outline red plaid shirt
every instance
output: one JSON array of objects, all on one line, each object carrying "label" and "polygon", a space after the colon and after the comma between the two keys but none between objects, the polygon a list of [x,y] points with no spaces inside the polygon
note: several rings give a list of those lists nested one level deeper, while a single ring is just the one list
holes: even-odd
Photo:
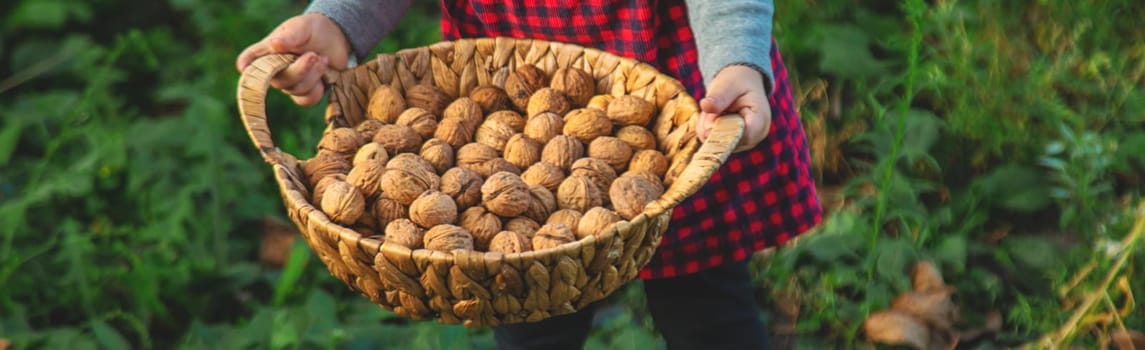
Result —
[{"label": "red plaid shirt", "polygon": [[[733,154],[725,165],[694,195],[673,210],[671,223],[654,258],[639,274],[642,279],[673,277],[695,272],[724,263],[741,260],[766,247],[780,245],[818,224],[822,213],[810,167],[809,150],[798,114],[794,107],[786,70],[773,43],[771,59],[776,88],[769,98],[772,111],[772,125],[768,137],[752,150]],[[595,48],[648,63],[679,80],[698,101],[705,94],[694,40],[683,0],[596,0],[569,2],[550,0],[503,1],[495,0],[443,0],[442,28],[445,39],[501,36],[566,42]]]}]

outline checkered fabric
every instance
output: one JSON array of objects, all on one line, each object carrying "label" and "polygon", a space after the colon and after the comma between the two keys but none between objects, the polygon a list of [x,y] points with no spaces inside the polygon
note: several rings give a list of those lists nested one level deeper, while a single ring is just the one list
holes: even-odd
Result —
[{"label": "checkered fabric", "polygon": [[[689,274],[724,263],[741,260],[766,247],[781,245],[819,223],[822,213],[810,167],[809,149],[798,114],[794,107],[786,70],[774,42],[770,53],[776,87],[769,99],[773,118],[769,136],[754,149],[733,154],[725,165],[696,194],[674,209],[670,225],[655,256],[639,275],[642,279],[665,278]],[[442,0],[442,28],[445,39],[505,36],[572,43],[643,61],[676,78],[699,100],[705,93],[694,39],[683,0],[598,0],[576,1],[541,0],[508,1],[492,0]]]}]

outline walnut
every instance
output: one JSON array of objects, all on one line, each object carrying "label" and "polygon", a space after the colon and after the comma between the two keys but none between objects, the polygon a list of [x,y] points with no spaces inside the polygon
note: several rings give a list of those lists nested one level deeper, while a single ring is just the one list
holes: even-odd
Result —
[{"label": "walnut", "polygon": [[490,252],[496,252],[508,254],[525,252],[532,250],[532,243],[530,238],[522,234],[511,231],[501,231],[495,235],[490,244],[488,250]]},{"label": "walnut", "polygon": [[454,150],[450,145],[441,139],[431,138],[421,145],[421,149],[420,156],[432,165],[436,173],[443,174],[449,169],[453,167],[455,159]]},{"label": "walnut", "polygon": [[603,196],[607,194],[596,186],[596,185],[588,176],[569,176],[560,185],[557,192],[557,198],[558,206],[562,209],[574,209],[581,212],[586,211],[591,208],[603,205]]},{"label": "walnut", "polygon": [[352,167],[357,167],[368,162],[381,162],[383,165],[389,161],[389,155],[381,144],[373,142],[369,142],[359,148],[354,157],[352,163]]},{"label": "walnut", "polygon": [[484,118],[484,114],[478,104],[471,99],[466,97],[461,97],[450,103],[443,113],[442,118],[442,122],[446,119],[459,119],[465,121],[470,126],[470,130],[475,130],[476,127],[480,125]]},{"label": "walnut", "polygon": [[469,97],[480,106],[482,110],[486,115],[498,111],[512,109],[512,102],[509,98],[508,94],[502,88],[492,85],[482,85],[471,91]]},{"label": "walnut", "polygon": [[352,168],[346,177],[346,181],[357,187],[368,200],[372,200],[382,193],[381,182],[381,176],[385,171],[386,163],[375,160],[367,160]]},{"label": "walnut", "polygon": [[448,170],[442,175],[441,182],[441,191],[453,198],[459,210],[463,211],[479,203],[481,199],[481,187],[484,181],[480,175],[474,171],[468,169],[456,167]]},{"label": "walnut", "polygon": [[561,134],[563,128],[564,122],[562,117],[554,113],[543,113],[530,117],[526,123],[524,130],[524,134],[528,137],[541,144],[546,144],[555,136]]},{"label": "walnut", "polygon": [[662,179],[654,174],[648,171],[642,170],[631,170],[631,169],[619,175],[621,176],[638,176],[643,178],[652,185],[656,192],[663,192],[665,189]]},{"label": "walnut", "polygon": [[430,228],[437,225],[444,224],[453,224],[457,219],[458,213],[458,209],[455,203],[451,197],[437,190],[427,190],[420,195],[417,199],[413,201],[409,208],[409,216],[412,221],[425,228]]},{"label": "walnut", "polygon": [[351,161],[335,153],[328,151],[319,151],[314,157],[302,163],[302,170],[312,189],[320,180],[328,175],[341,174],[346,175],[352,167]]},{"label": "walnut", "polygon": [[438,127],[434,133],[434,138],[441,139],[455,149],[463,146],[473,141],[476,126],[463,119],[457,118],[445,118],[439,122]]},{"label": "walnut", "polygon": [[421,108],[413,107],[402,112],[398,117],[396,121],[396,125],[403,125],[408,126],[414,130],[422,139],[427,139],[432,138],[438,125],[437,117],[429,112]]},{"label": "walnut", "polygon": [[571,108],[568,98],[562,93],[552,88],[545,87],[538,90],[530,97],[525,114],[530,117],[535,116],[541,113],[553,113],[564,116]]},{"label": "walnut", "polygon": [[515,217],[505,222],[503,226],[503,230],[507,230],[523,234],[527,237],[532,238],[534,234],[541,226],[540,224],[533,220],[526,217]]},{"label": "walnut", "polygon": [[578,239],[582,239],[589,236],[602,234],[608,230],[614,224],[622,220],[620,216],[615,212],[605,207],[594,207],[586,212],[581,217],[579,222],[574,231]]},{"label": "walnut", "polygon": [[342,174],[334,174],[323,177],[314,187],[312,202],[315,206],[321,206],[322,197],[329,185],[335,182],[347,182],[347,176]]},{"label": "walnut", "polygon": [[475,206],[467,209],[461,213],[459,220],[459,225],[469,231],[474,238],[474,245],[479,250],[484,250],[488,249],[490,243],[496,234],[502,230],[502,226],[501,219],[495,214],[480,206]]},{"label": "walnut", "polygon": [[425,230],[410,220],[402,218],[390,222],[384,228],[384,237],[385,241],[399,245],[411,249],[418,249],[423,247],[424,238],[425,234]]},{"label": "walnut", "polygon": [[534,164],[525,170],[521,175],[522,180],[530,186],[542,186],[555,193],[560,185],[565,180],[565,173],[557,166],[544,162],[540,162]]},{"label": "walnut", "polygon": [[474,171],[481,175],[482,172],[481,167],[489,160],[500,157],[497,150],[487,145],[476,143],[469,143],[459,148],[456,152],[456,166]]},{"label": "walnut", "polygon": [[616,212],[623,218],[627,220],[631,220],[644,211],[646,205],[660,197],[663,191],[653,182],[644,176],[624,175],[617,178],[611,186],[608,192],[613,206]]},{"label": "walnut", "polygon": [[503,110],[494,112],[488,115],[486,119],[488,121],[495,120],[504,123],[509,126],[517,133],[523,132],[527,121],[525,117],[515,111],[509,110]]},{"label": "walnut", "polygon": [[381,121],[373,119],[367,119],[358,124],[355,128],[356,131],[358,131],[362,139],[367,141],[372,140],[375,133],[376,133],[377,129],[386,124]]},{"label": "walnut", "polygon": [[550,217],[547,217],[546,224],[556,223],[560,223],[572,228],[576,228],[583,216],[582,212],[574,209],[561,209],[552,213]]},{"label": "walnut", "polygon": [[419,151],[423,140],[419,134],[411,127],[404,125],[385,125],[378,129],[373,138],[373,142],[381,144],[388,154],[395,155],[402,153],[414,153]]},{"label": "walnut", "polygon": [[432,165],[421,157],[411,153],[403,153],[394,157],[387,163],[386,170],[383,174],[381,181],[383,192],[403,205],[409,205],[426,190],[434,190],[439,189],[441,183],[440,178],[434,171]]},{"label": "walnut", "polygon": [[539,251],[558,247],[562,245],[576,241],[576,236],[569,227],[561,223],[548,223],[537,230],[532,239],[532,243],[534,250]]},{"label": "walnut", "polygon": [[635,150],[657,149],[657,140],[653,134],[647,129],[641,126],[624,126],[617,130],[615,136],[627,144]]},{"label": "walnut", "polygon": [[584,145],[574,137],[566,135],[558,135],[554,137],[543,147],[541,155],[541,161],[555,165],[561,169],[566,171],[570,169],[573,162],[578,159],[584,156],[585,152]]},{"label": "walnut", "polygon": [[618,172],[623,172],[627,167],[629,161],[632,155],[632,150],[630,146],[617,138],[609,136],[605,136],[596,139],[589,143],[587,152],[589,157],[595,158],[603,160],[611,166]]},{"label": "walnut", "polygon": [[503,217],[513,217],[523,214],[528,208],[531,198],[528,186],[521,180],[519,176],[508,172],[499,172],[489,176],[485,181],[481,188],[482,198],[487,210]]},{"label": "walnut", "polygon": [[503,151],[507,142],[513,135],[517,133],[511,126],[502,122],[494,120],[485,120],[476,131],[475,136],[475,142],[489,146],[498,151]]},{"label": "walnut", "polygon": [[498,157],[489,160],[483,163],[478,169],[478,172],[484,179],[498,172],[508,172],[517,175],[521,175],[521,170],[511,163],[503,158]]},{"label": "walnut", "polygon": [[445,224],[435,226],[429,229],[425,232],[423,245],[426,249],[438,251],[449,252],[456,250],[474,250],[474,244],[472,235],[465,229],[455,225]]},{"label": "walnut", "polygon": [[514,106],[520,111],[526,111],[530,98],[536,91],[549,85],[549,79],[543,70],[531,64],[526,64],[518,66],[513,72],[508,74],[504,83],[504,89]]},{"label": "walnut", "polygon": [[652,103],[640,97],[632,95],[623,95],[618,97],[609,103],[606,112],[607,116],[616,124],[622,126],[636,125],[643,126],[648,124],[656,111],[656,106]]},{"label": "walnut", "polygon": [[372,215],[377,222],[377,227],[385,227],[390,223],[399,219],[408,219],[408,208],[404,205],[393,199],[382,195],[374,203],[371,208]]},{"label": "walnut", "polygon": [[553,211],[558,210],[555,195],[550,191],[544,187],[540,186],[530,186],[529,190],[531,198],[528,208],[523,215],[536,221],[543,221],[547,219]]},{"label": "walnut", "polygon": [[585,108],[570,111],[565,117],[564,121],[563,134],[575,137],[578,140],[586,144],[598,137],[611,135],[613,127],[612,123],[603,112],[595,109]]},{"label": "walnut", "polygon": [[388,85],[382,85],[375,89],[369,98],[367,110],[367,116],[373,120],[377,120],[388,124],[392,124],[396,121],[398,117],[407,107],[405,99],[398,89]]},{"label": "walnut", "polygon": [[452,98],[441,89],[431,84],[418,84],[411,87],[407,87],[405,93],[405,99],[407,108],[420,108],[438,116],[442,115],[446,108],[450,105]]},{"label": "walnut", "polygon": [[591,98],[587,104],[585,108],[590,108],[597,109],[603,111],[607,111],[607,108],[611,101],[612,101],[616,98],[611,95],[596,95]]},{"label": "walnut", "polygon": [[502,152],[504,158],[519,169],[527,169],[534,164],[540,161],[542,148],[540,144],[533,140],[528,138],[522,133],[517,133],[510,137],[507,141]]},{"label": "walnut", "polygon": [[[596,185],[598,189],[608,189],[618,175],[615,170],[609,164],[602,160],[596,158],[586,157],[579,159],[573,163],[570,171],[570,175],[577,176],[584,176],[589,178]],[[604,202],[608,204],[608,198],[604,198]]]},{"label": "walnut", "polygon": [[658,179],[663,177],[666,173],[668,168],[669,162],[668,158],[658,151],[653,149],[636,151],[633,155],[628,167],[629,171],[646,171],[657,176]]},{"label": "walnut", "polygon": [[363,214],[365,210],[365,199],[361,192],[349,182],[341,181],[334,181],[327,186],[323,195],[320,205],[322,211],[328,215],[331,220],[339,224],[347,226],[354,224]]},{"label": "walnut", "polygon": [[324,133],[318,144],[318,149],[332,152],[344,156],[348,155],[352,157],[362,145],[363,141],[359,133],[353,128],[340,127],[331,130]]},{"label": "walnut", "polygon": [[591,98],[595,95],[596,81],[586,72],[580,69],[573,67],[565,67],[555,71],[551,80],[550,86],[554,89],[564,94],[575,106],[582,106],[588,103]]}]

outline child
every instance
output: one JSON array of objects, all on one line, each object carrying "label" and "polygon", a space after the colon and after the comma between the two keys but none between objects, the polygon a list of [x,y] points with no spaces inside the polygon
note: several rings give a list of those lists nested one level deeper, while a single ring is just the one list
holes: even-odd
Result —
[{"label": "child", "polygon": [[[641,0],[549,1],[442,0],[443,39],[502,36],[557,41],[592,47],[645,62],[681,81],[700,103],[701,115],[696,134],[705,140],[716,115],[740,113],[746,120],[743,139],[734,153],[703,189],[673,210],[671,224],[650,264],[640,272],[655,325],[671,349],[756,349],[766,347],[766,333],[753,297],[753,285],[747,261],[751,254],[766,247],[779,245],[817,225],[822,215],[809,164],[809,151],[799,117],[794,107],[785,68],[771,36],[772,4],[770,0]],[[344,69],[365,56],[402,16],[410,0],[316,0],[304,14],[287,20],[266,38],[246,49],[236,60],[240,71],[257,57],[273,53],[296,53],[300,59],[273,80],[272,86],[289,94],[298,105],[315,105],[325,93],[319,78],[326,69]],[[501,349],[574,349],[582,347],[590,328],[593,308],[538,322],[496,327],[495,338]]]}]

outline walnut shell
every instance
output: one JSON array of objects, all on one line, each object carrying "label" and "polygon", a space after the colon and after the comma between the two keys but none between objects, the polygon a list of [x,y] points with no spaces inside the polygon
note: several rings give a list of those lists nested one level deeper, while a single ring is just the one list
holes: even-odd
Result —
[{"label": "walnut shell", "polygon": [[[616,178],[618,176],[615,170],[609,164],[602,160],[596,158],[587,157],[579,159],[573,163],[570,171],[570,175],[587,177],[592,180],[598,189],[607,189]],[[604,198],[604,202],[608,204],[608,198]]]},{"label": "walnut shell", "polygon": [[565,171],[569,170],[574,162],[578,159],[583,157],[585,153],[584,145],[574,137],[566,135],[556,135],[542,148],[541,161],[552,164]]},{"label": "walnut shell", "polygon": [[360,190],[367,200],[374,200],[382,193],[381,182],[382,175],[385,171],[386,163],[375,160],[367,160],[352,168],[346,177],[346,181],[352,184]]},{"label": "walnut shell", "polygon": [[352,167],[351,161],[335,153],[328,151],[319,151],[314,157],[302,163],[302,170],[311,188],[315,187],[320,180],[325,177],[330,175],[339,174],[346,175]]},{"label": "walnut shell", "polygon": [[520,111],[526,111],[530,98],[536,91],[549,85],[549,79],[544,71],[532,64],[524,64],[519,66],[512,72],[508,74],[504,83],[504,89],[514,106]]},{"label": "walnut shell", "polygon": [[453,168],[445,171],[445,174],[441,175],[441,192],[450,196],[457,205],[457,209],[463,211],[481,202],[481,187],[485,182],[477,172],[463,168]]},{"label": "walnut shell", "polygon": [[497,252],[506,254],[526,252],[532,250],[532,243],[530,238],[520,233],[509,231],[502,231],[496,234],[489,245],[488,252]]},{"label": "walnut shell", "polygon": [[601,111],[607,111],[607,108],[611,101],[612,101],[616,98],[611,95],[597,95],[592,97],[586,105],[586,108],[590,108],[597,109]]},{"label": "walnut shell", "polygon": [[502,231],[502,223],[500,217],[480,206],[475,206],[467,209],[461,213],[459,220],[459,225],[467,230],[474,238],[474,244],[477,250],[487,250],[495,235]]},{"label": "walnut shell", "polygon": [[571,103],[577,106],[582,106],[588,103],[591,98],[595,95],[596,81],[586,71],[573,67],[566,67],[555,70],[549,86],[567,96]]},{"label": "walnut shell", "polygon": [[616,131],[615,136],[635,150],[657,149],[657,140],[651,131],[641,126],[634,126],[626,126],[622,127]]},{"label": "walnut shell", "polygon": [[363,140],[372,141],[373,137],[377,130],[382,126],[387,124],[375,119],[367,119],[358,124],[354,129],[359,132],[359,134]]},{"label": "walnut shell", "polygon": [[405,93],[405,99],[407,108],[420,108],[438,116],[443,115],[444,110],[448,107],[453,99],[441,89],[431,84],[418,84],[411,87],[407,87]]},{"label": "walnut shell", "polygon": [[437,225],[446,224],[453,224],[457,219],[458,213],[458,209],[455,203],[451,197],[437,190],[427,190],[414,201],[412,203],[409,208],[410,220],[425,228],[430,228]]},{"label": "walnut shell", "polygon": [[526,115],[530,117],[535,116],[541,113],[553,113],[564,116],[571,108],[568,98],[561,92],[549,87],[545,87],[537,90],[530,98],[526,110]]},{"label": "walnut shell", "polygon": [[541,226],[540,224],[533,220],[526,217],[515,217],[505,222],[503,226],[503,230],[507,230],[523,234],[527,237],[532,238],[534,234]]},{"label": "walnut shell", "polygon": [[610,227],[623,219],[615,212],[603,207],[596,207],[587,211],[580,219],[574,231],[578,239],[582,239],[589,236],[602,234],[607,231]]},{"label": "walnut shell", "polygon": [[525,117],[515,111],[509,110],[502,110],[489,114],[485,120],[490,121],[495,120],[504,123],[509,126],[517,133],[523,132],[527,121]]},{"label": "walnut shell", "polygon": [[658,180],[663,178],[667,171],[669,163],[668,158],[658,151],[653,149],[648,149],[635,152],[630,160],[628,168],[629,171],[646,171],[656,176]]},{"label": "walnut shell", "polygon": [[334,181],[327,186],[323,195],[320,205],[322,211],[328,215],[331,220],[339,224],[347,226],[352,225],[362,216],[365,210],[365,199],[361,192],[349,182],[341,181]]},{"label": "walnut shell", "polygon": [[542,146],[535,141],[526,137],[523,133],[516,133],[507,140],[502,153],[504,158],[519,169],[527,169],[533,165],[540,161]]},{"label": "walnut shell", "polygon": [[558,247],[562,245],[576,241],[576,236],[569,227],[561,223],[549,223],[538,229],[532,238],[532,243],[534,250],[539,251]]},{"label": "walnut shell", "polygon": [[525,170],[521,175],[522,180],[530,186],[542,186],[555,193],[565,178],[565,172],[556,166],[545,162],[540,162],[534,164]]},{"label": "walnut shell", "polygon": [[473,140],[476,126],[463,119],[457,118],[445,118],[440,121],[437,129],[434,133],[434,138],[440,139],[444,141],[452,147],[456,149],[468,144]]},{"label": "walnut shell", "polygon": [[455,159],[454,149],[447,143],[441,139],[431,138],[421,145],[420,156],[432,165],[436,173],[443,174],[449,169],[453,167]]},{"label": "walnut shell", "polygon": [[480,174],[483,172],[481,168],[489,160],[500,157],[497,150],[487,145],[476,143],[469,143],[456,150],[456,166],[474,171]]},{"label": "walnut shell", "polygon": [[608,192],[613,206],[617,214],[627,220],[631,220],[642,212],[647,204],[659,198],[662,194],[658,187],[646,177],[642,176],[625,175],[617,178],[613,183]]},{"label": "walnut shell", "polygon": [[474,250],[474,241],[472,235],[465,229],[455,225],[445,224],[435,226],[429,229],[425,232],[423,245],[426,249],[438,251],[449,252],[456,250]]},{"label": "walnut shell", "polygon": [[318,149],[332,152],[344,156],[352,157],[362,145],[363,141],[359,133],[354,128],[341,127],[336,128],[324,133],[318,144]]},{"label": "walnut shell", "polygon": [[475,132],[475,139],[477,143],[483,144],[489,146],[498,151],[503,151],[508,140],[517,133],[511,126],[502,122],[494,120],[485,120]]},{"label": "walnut shell", "polygon": [[506,110],[512,108],[512,102],[505,90],[497,86],[491,85],[483,85],[476,88],[470,92],[469,97],[480,106],[484,113],[489,114],[497,111]]},{"label": "walnut shell", "polygon": [[367,110],[367,116],[371,119],[390,124],[394,124],[398,117],[407,107],[405,99],[401,92],[398,89],[388,85],[381,85],[375,89],[369,98]]},{"label": "walnut shell", "polygon": [[352,167],[357,167],[368,162],[381,162],[383,165],[389,161],[389,156],[388,154],[382,145],[374,142],[369,142],[359,148],[354,157],[352,163]]},{"label": "walnut shell", "polygon": [[528,209],[531,198],[528,186],[521,180],[519,176],[508,172],[499,172],[489,176],[481,187],[482,199],[487,210],[503,217],[513,217],[523,214]]},{"label": "walnut shell", "polygon": [[542,113],[537,115],[530,117],[526,123],[524,131],[523,131],[526,136],[541,144],[546,144],[554,137],[561,134],[564,124],[563,117],[554,113]]},{"label": "walnut shell", "polygon": [[441,181],[429,162],[417,155],[410,153],[403,153],[393,157],[387,164],[386,169],[381,178],[383,192],[400,203],[408,206],[424,192],[428,190],[436,190],[440,188]]},{"label": "walnut shell", "polygon": [[531,198],[528,208],[523,215],[536,221],[543,221],[548,219],[552,212],[558,209],[555,195],[550,191],[544,187],[540,186],[531,186],[529,190]]},{"label": "walnut shell", "polygon": [[643,126],[647,125],[651,120],[656,111],[656,106],[650,102],[640,97],[632,95],[623,95],[616,98],[608,104],[606,111],[607,116],[612,120],[614,124],[622,126],[636,125]]},{"label": "walnut shell", "polygon": [[587,151],[589,157],[600,159],[606,162],[618,172],[622,172],[626,170],[633,153],[632,148],[618,138],[608,136],[604,136],[596,139],[589,143]]},{"label": "walnut shell", "polygon": [[422,138],[414,129],[409,126],[403,125],[384,125],[376,131],[372,142],[381,144],[388,154],[392,155],[396,155],[400,153],[415,153],[419,151],[422,143]]},{"label": "walnut shell", "polygon": [[402,218],[390,222],[384,228],[384,238],[386,242],[393,243],[411,249],[418,249],[423,247],[425,233],[425,229],[419,226],[410,220]]},{"label": "walnut shell", "polygon": [[563,134],[571,136],[586,144],[598,137],[612,135],[613,124],[602,111],[588,108],[581,108],[569,112],[564,118]]},{"label": "walnut shell", "polygon": [[480,125],[484,118],[484,114],[478,104],[471,99],[466,97],[461,97],[450,103],[443,113],[441,120],[450,119],[459,119],[464,121],[474,130]]},{"label": "walnut shell", "polygon": [[424,109],[415,107],[406,110],[399,115],[395,123],[398,125],[403,125],[408,126],[412,129],[423,139],[428,139],[432,138],[438,126],[438,121],[436,116]]},{"label": "walnut shell", "polygon": [[334,174],[323,177],[315,186],[312,195],[312,203],[318,206],[321,205],[323,195],[331,183],[338,182],[347,182],[347,176],[342,174]]},{"label": "walnut shell", "polygon": [[374,202],[371,208],[372,217],[377,221],[377,227],[385,228],[390,223],[399,219],[408,219],[408,207],[391,198],[382,195]]},{"label": "walnut shell", "polygon": [[586,176],[569,176],[560,185],[557,192],[557,196],[558,206],[562,209],[574,209],[581,212],[586,211],[591,208],[603,205],[603,196],[608,194],[600,190],[592,180]]},{"label": "walnut shell", "polygon": [[631,169],[619,175],[621,176],[636,176],[643,177],[648,183],[652,185],[656,192],[663,192],[665,189],[662,179],[654,174],[648,171],[642,170],[633,170]]},{"label": "walnut shell", "polygon": [[556,223],[560,223],[572,228],[576,228],[583,216],[582,212],[574,209],[561,209],[552,213],[550,217],[547,217],[546,224]]},{"label": "walnut shell", "polygon": [[478,172],[484,179],[498,172],[508,172],[517,175],[521,175],[521,170],[511,163],[503,158],[498,157],[489,160],[482,164],[478,169]]}]

